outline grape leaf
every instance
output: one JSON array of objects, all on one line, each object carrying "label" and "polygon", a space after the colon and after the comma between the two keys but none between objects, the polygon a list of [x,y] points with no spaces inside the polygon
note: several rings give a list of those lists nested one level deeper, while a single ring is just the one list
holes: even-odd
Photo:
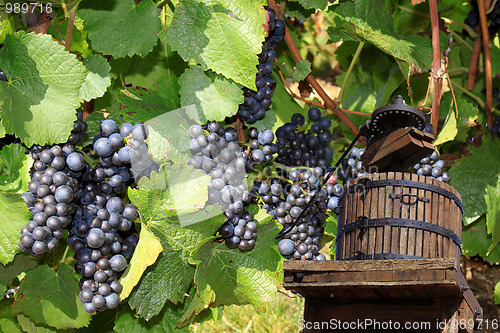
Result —
[{"label": "grape leaf", "polygon": [[304,80],[311,72],[311,64],[309,61],[305,60],[299,60],[301,61],[297,62],[294,70],[292,73],[292,77],[294,81],[298,82]]},{"label": "grape leaf", "polygon": [[61,263],[58,267],[58,272],[56,273],[46,265],[41,265],[26,273],[26,278],[22,283],[19,291],[16,295],[16,300],[12,306],[13,311],[25,315],[36,324],[48,325],[60,329],[80,328],[89,324],[91,315],[85,312],[83,305],[78,298],[79,288],[76,276],[73,273],[71,268],[66,263]]},{"label": "grape leaf", "polygon": [[210,288],[216,296],[213,306],[237,304],[235,305],[250,304],[259,311],[265,311],[266,303],[274,300],[277,289],[283,278],[282,265],[284,258],[277,252],[275,236],[280,230],[275,221],[268,215],[262,211],[255,215],[255,219],[258,223],[257,233],[259,237],[253,250],[246,252],[228,248],[224,243],[215,243],[212,239],[208,239],[201,243],[191,254],[190,262],[196,265],[195,284],[200,291]]},{"label": "grape leaf", "polygon": [[19,194],[15,194],[0,192],[0,263],[5,265],[12,261],[14,257],[19,251],[19,246],[20,230],[28,223],[32,216],[29,212],[27,207]]},{"label": "grape leaf", "polygon": [[4,293],[8,286],[18,275],[22,273],[30,270],[37,266],[37,261],[34,257],[18,254],[20,255],[16,255],[13,261],[6,265],[0,265],[0,290],[1,298],[4,299]]},{"label": "grape leaf", "polygon": [[157,260],[158,256],[162,251],[162,247],[157,237],[150,232],[147,227],[144,226],[141,228],[139,240],[129,265],[120,280],[123,287],[120,297],[121,300],[126,299],[130,294],[133,288],[136,286],[147,267],[153,264]]},{"label": "grape leaf", "polygon": [[30,168],[33,161],[30,156],[25,155],[25,148],[18,144],[11,144],[3,147],[0,151],[0,191],[9,192],[18,192],[16,193],[27,191],[27,185],[30,180],[28,169]]},{"label": "grape leaf", "polygon": [[0,331],[4,332],[13,333],[21,333],[23,332],[20,327],[16,319],[16,315],[12,313],[10,306],[9,307],[10,303],[4,302],[0,302]]},{"label": "grape leaf", "polygon": [[455,111],[452,107],[448,107],[448,114],[444,123],[443,127],[437,136],[433,143],[436,146],[440,145],[446,142],[452,141],[458,133],[457,124],[457,120],[455,115]]},{"label": "grape leaf", "polygon": [[[185,294],[193,280],[194,267],[188,264],[188,256],[198,242],[214,234],[223,221],[221,216],[213,218],[204,211],[177,216],[176,206],[172,197],[178,194],[172,194],[167,186],[169,177],[161,168],[160,173],[152,173],[151,179],[143,178],[139,183],[139,189],[127,191],[131,202],[137,206],[140,212],[141,223],[146,227],[160,240],[163,250],[153,266],[148,267],[136,289],[131,295],[129,301],[130,306],[142,317],[148,320],[159,313],[168,299],[174,303],[183,301]],[[184,190],[196,196],[206,196],[206,182],[201,194],[196,194],[200,189],[186,187]],[[173,175],[180,175],[180,167],[175,167],[168,170]],[[190,222],[200,222],[185,226],[186,218]],[[185,177],[191,177],[189,172],[184,172]],[[182,184],[182,176],[178,181]],[[185,169],[195,169],[186,166]],[[175,189],[173,193],[178,193]]]},{"label": "grape leaf", "polygon": [[199,116],[199,123],[205,123],[208,121],[222,121],[227,117],[231,116],[237,112],[239,104],[243,103],[243,94],[240,86],[233,81],[215,73],[210,71],[205,72],[198,66],[193,66],[185,71],[182,75],[179,80],[181,87],[180,91],[181,101],[181,105],[185,107],[193,104],[196,105]]},{"label": "grape leaf", "polygon": [[88,73],[84,82],[80,90],[80,97],[85,100],[88,101],[95,99],[104,95],[107,89],[111,84],[110,72],[111,68],[106,59],[99,55],[91,55],[85,59],[83,63],[87,69]]},{"label": "grape leaf", "polygon": [[146,56],[153,48],[157,44],[158,38],[158,33],[161,28],[157,5],[151,0],[144,0],[138,3],[133,0],[119,0],[103,2],[99,0],[84,0],[79,5],[78,14],[84,21],[85,31],[89,33],[89,38],[92,42],[92,48],[96,51],[119,58],[136,54]]},{"label": "grape leaf", "polygon": [[70,332],[68,331],[63,331],[54,329],[49,327],[41,326],[37,325],[34,323],[27,317],[21,314],[17,314],[17,320],[20,326],[24,332],[31,333],[41,333],[62,332]]},{"label": "grape leaf", "polygon": [[458,140],[462,142],[465,142],[468,136],[468,129],[472,127],[477,125],[475,121],[479,118],[479,114],[477,106],[471,103],[464,99],[458,99],[457,101],[459,110],[458,111],[458,117],[457,122],[458,132],[454,140]]},{"label": "grape leaf", "polygon": [[474,221],[486,211],[487,207],[485,199],[486,187],[489,185],[494,187],[498,187],[498,175],[500,171],[500,155],[496,152],[500,151],[500,141],[484,137],[482,147],[477,147],[471,146],[470,150],[471,154],[459,160],[455,165],[450,168],[449,173],[451,177],[451,185],[459,192],[462,197],[463,209],[463,222],[466,225]]},{"label": "grape leaf", "polygon": [[175,9],[174,16],[167,32],[166,39],[172,46],[186,61],[193,59],[206,70],[210,69],[251,89],[255,89],[255,78],[258,61],[257,54],[261,53],[262,42],[264,41],[266,13],[262,6],[264,1],[254,0],[185,0]]},{"label": "grape leaf", "polygon": [[325,10],[327,8],[328,4],[327,0],[292,0],[294,1],[298,1],[304,8],[309,9]]},{"label": "grape leaf", "polygon": [[500,280],[496,285],[494,291],[494,300],[496,304],[500,304]]},{"label": "grape leaf", "polygon": [[[172,50],[170,44],[159,43],[146,57],[142,58],[138,56],[134,56],[130,65],[124,73],[125,81],[135,86],[147,88],[151,88],[163,78],[170,79],[174,77],[179,78],[187,66],[187,65],[179,55],[178,53]],[[163,7],[167,8],[168,6]]]},{"label": "grape leaf", "polygon": [[65,142],[73,128],[73,123],[76,119],[76,110],[80,105],[79,92],[88,72],[81,62],[77,60],[75,55],[66,52],[62,46],[52,40],[50,35],[28,33],[21,31],[7,36],[4,46],[0,51],[0,67],[6,74],[10,81],[0,81],[0,102],[1,106],[0,115],[6,132],[14,134],[27,145]]},{"label": "grape leaf", "polygon": [[499,175],[495,186],[487,185],[486,190],[485,196],[485,200],[487,208],[486,212],[487,228],[488,233],[492,235],[492,243],[488,251],[489,252],[493,250],[500,242],[500,175]]},{"label": "grape leaf", "polygon": [[180,102],[178,94],[179,88],[177,78],[173,77],[169,79],[161,79],[159,83],[150,90],[135,88],[123,91],[123,94],[117,98],[123,104],[123,108],[120,111],[124,118],[124,121],[135,124],[136,123],[145,122],[173,110],[180,108]]},{"label": "grape leaf", "polygon": [[0,138],[3,138],[6,134],[5,129],[1,123],[1,118],[0,121]]},{"label": "grape leaf", "polygon": [[462,253],[469,258],[478,255],[491,264],[500,264],[500,246],[496,246],[492,251],[488,251],[492,243],[492,236],[487,234],[486,218],[483,216],[463,229],[461,237],[462,243]]},{"label": "grape leaf", "polygon": [[129,307],[125,305],[123,310],[119,312],[115,321],[114,331],[118,333],[132,333],[151,332],[156,333],[185,332],[189,332],[189,327],[187,327],[180,329],[175,326],[175,324],[182,315],[190,301],[187,300],[186,302],[178,305],[167,303],[159,314],[149,320],[146,320],[136,315]]},{"label": "grape leaf", "polygon": [[432,55],[431,43],[426,39],[417,35],[413,35],[403,38],[397,35],[394,30],[392,14],[389,8],[384,4],[377,0],[365,0],[367,1],[343,2],[334,7],[335,9],[327,12],[328,16],[333,24],[333,28],[329,29],[330,36],[334,36],[335,42],[340,39],[349,40],[356,40],[371,43],[384,52],[394,57],[397,61],[407,80],[413,72],[422,71],[426,71],[430,67]]}]

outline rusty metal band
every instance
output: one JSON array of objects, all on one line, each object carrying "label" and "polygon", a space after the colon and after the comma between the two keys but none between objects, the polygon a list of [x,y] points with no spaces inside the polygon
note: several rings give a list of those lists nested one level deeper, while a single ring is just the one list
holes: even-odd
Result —
[{"label": "rusty metal band", "polygon": [[354,256],[342,259],[340,260],[391,260],[412,259],[427,259],[427,258],[419,256],[412,255],[394,254],[390,253],[374,254],[369,254],[359,253]]},{"label": "rusty metal band", "polygon": [[460,237],[452,231],[441,226],[427,222],[417,220],[397,218],[386,218],[368,219],[364,217],[360,217],[354,222],[345,225],[339,228],[337,232],[337,238],[344,234],[344,233],[358,229],[378,227],[389,226],[406,227],[429,231],[441,235],[450,239],[460,248],[461,246],[461,242]]},{"label": "rusty metal band", "polygon": [[359,188],[359,186],[363,186],[367,188],[371,188],[391,186],[400,186],[427,190],[444,196],[454,201],[463,213],[463,208],[462,203],[458,197],[453,193],[442,188],[431,184],[414,181],[394,179],[380,180],[373,181],[366,178],[361,178],[357,184],[351,186],[346,189],[346,193],[350,194],[356,192]]}]

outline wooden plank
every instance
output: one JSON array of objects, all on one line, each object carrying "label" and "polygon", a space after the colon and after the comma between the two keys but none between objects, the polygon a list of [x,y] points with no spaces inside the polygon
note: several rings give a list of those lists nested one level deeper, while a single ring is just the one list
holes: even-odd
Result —
[{"label": "wooden plank", "polygon": [[[340,238],[338,232],[337,235],[335,242],[336,249],[335,250],[336,254],[335,259],[343,259],[344,257],[344,253],[343,253],[345,245],[345,234],[340,235]],[[340,211],[340,212],[337,225],[337,230],[341,230],[339,229],[345,224],[346,214],[346,207],[345,209],[347,195],[343,195],[341,200],[340,203],[341,207],[343,207]],[[344,186],[344,190],[345,192],[345,188]]]},{"label": "wooden plank", "polygon": [[[366,229],[357,228],[353,233],[353,239],[352,243],[350,256],[353,256],[359,253],[359,251],[363,251],[364,254],[367,249],[363,249],[362,244],[363,246],[363,241],[366,235],[365,233]],[[355,197],[354,195],[355,200],[355,204],[354,211],[355,213],[353,221],[357,220],[360,216],[364,215],[364,211],[363,196],[364,190],[361,185],[357,185],[359,186],[356,190]],[[359,178],[356,180],[359,181]]]},{"label": "wooden plank", "polygon": [[289,260],[285,260],[283,264],[283,268],[285,272],[306,272],[310,271],[329,272],[341,272],[364,271],[370,270],[379,271],[390,270],[388,271],[405,269],[412,270],[430,269],[451,270],[455,270],[456,268],[454,259],[439,258],[435,259],[416,259],[394,260],[362,260],[348,261],[344,260],[326,261]]},{"label": "wooden plank", "polygon": [[[376,217],[381,218],[385,217],[386,197],[386,189],[387,188],[383,187],[378,188],[378,192],[377,196],[378,202],[376,206],[377,208],[377,213]],[[384,231],[385,227],[376,227],[375,230],[375,240],[374,253],[383,253],[384,247]],[[387,180],[387,173],[383,173],[378,175],[380,180]]]},{"label": "wooden plank", "polygon": [[[417,210],[418,198],[417,200],[418,189],[414,188],[410,188],[411,197],[407,198],[409,213],[409,218],[413,220],[417,220]],[[416,228],[408,228],[408,242],[407,255],[415,255],[416,251],[417,244],[416,237]],[[409,178],[413,181],[418,181],[418,175],[412,173]]]},{"label": "wooden plank", "polygon": [[[423,203],[424,211],[424,216],[423,221],[427,222],[432,223],[432,207],[433,203],[432,192],[425,190],[424,192],[424,196],[429,199],[429,203]],[[431,238],[431,233],[428,231],[423,231],[423,252],[422,256],[431,258],[430,246]],[[425,183],[426,183],[426,176],[419,176],[419,181]]]},{"label": "wooden plank", "polygon": [[[437,219],[434,223],[440,226],[445,226],[445,221],[447,218],[445,215],[445,197],[442,195],[438,195],[438,203],[439,204],[435,203],[438,207],[438,215]],[[438,235],[437,238],[438,242],[437,243],[437,250],[438,248],[437,257],[443,258],[444,256],[444,247],[445,245],[444,240],[445,236]],[[436,186],[439,186],[438,181],[434,179],[432,179],[432,184]]]},{"label": "wooden plank", "polygon": [[[391,228],[392,235],[391,240],[391,254],[399,254],[400,232],[400,228],[393,226]],[[392,205],[392,217],[399,218],[401,213],[401,203],[399,198],[394,198],[396,199],[392,199],[393,204]],[[401,194],[401,186],[394,186],[394,193]],[[394,173],[394,179],[401,179],[402,173]]]},{"label": "wooden plank", "polygon": [[[399,245],[399,254],[408,254],[408,236],[409,228],[405,227],[401,227],[401,233]],[[403,197],[410,192],[408,187],[403,187],[402,191],[401,208],[401,212],[400,217],[404,219],[409,219],[409,206],[407,202],[408,197]],[[403,179],[407,180],[411,180],[411,174],[407,173],[402,174]]]},{"label": "wooden plank", "polygon": [[[420,257],[424,256],[423,251],[425,245],[424,238],[424,231],[419,228],[416,232],[416,237],[415,241],[416,241],[415,255]],[[416,216],[415,220],[424,221],[424,215],[425,201],[418,200],[416,210]],[[425,190],[419,188],[416,195],[421,198],[425,198]],[[416,181],[421,182],[423,177],[417,175]]]},{"label": "wooden plank", "polygon": [[[379,190],[382,188],[371,188],[370,193],[365,202],[365,206],[369,205],[368,209],[365,209],[365,211],[369,209],[369,215],[367,215],[370,219],[378,217],[378,207],[380,198],[379,197]],[[376,239],[377,235],[377,228],[368,228],[368,235],[367,239],[368,241],[367,254],[381,253],[376,251],[377,243]],[[370,176],[373,181],[379,180],[379,174],[377,173]]]},{"label": "wooden plank", "polygon": [[[435,193],[436,192],[432,192],[431,209],[432,213],[431,214],[431,223],[438,224],[438,219],[440,207],[439,204],[439,194]],[[430,245],[429,258],[435,258],[439,257],[438,254],[438,237],[436,233],[430,232]],[[426,183],[433,184],[432,179],[426,176]]]},{"label": "wooden plank", "polygon": [[[443,224],[444,227],[449,230],[452,230],[452,224],[451,203],[451,199],[447,198],[444,198]],[[443,258],[457,258],[453,254],[454,243],[451,239],[447,237],[443,237]],[[436,179],[436,183],[441,183],[441,185],[445,190],[450,191],[451,189],[449,185]]]},{"label": "wooden plank", "polygon": [[[393,201],[389,197],[390,194],[394,193],[394,186],[386,186],[385,191],[385,206],[384,217],[393,217]],[[391,253],[391,251],[392,233],[391,226],[384,226],[383,249],[383,253]],[[386,174],[386,179],[394,179],[394,172],[390,172]]]}]

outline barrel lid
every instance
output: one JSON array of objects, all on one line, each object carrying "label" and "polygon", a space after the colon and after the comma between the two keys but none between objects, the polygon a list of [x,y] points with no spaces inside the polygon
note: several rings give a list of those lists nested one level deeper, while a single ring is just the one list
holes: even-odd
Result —
[{"label": "barrel lid", "polygon": [[425,116],[421,111],[413,107],[407,105],[401,95],[399,95],[393,100],[392,104],[380,107],[373,112],[370,123],[370,128],[373,134],[389,133],[398,128],[413,127],[423,131],[425,127]]}]

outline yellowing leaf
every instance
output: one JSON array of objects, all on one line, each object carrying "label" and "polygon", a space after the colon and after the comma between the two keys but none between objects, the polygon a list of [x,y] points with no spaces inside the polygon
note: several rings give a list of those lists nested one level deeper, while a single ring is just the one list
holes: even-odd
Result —
[{"label": "yellowing leaf", "polygon": [[120,281],[123,286],[123,290],[120,295],[120,300],[126,299],[130,294],[132,290],[137,284],[142,276],[147,267],[155,263],[163,248],[158,238],[149,231],[147,227],[143,226],[140,233],[139,241],[131,261]]}]

